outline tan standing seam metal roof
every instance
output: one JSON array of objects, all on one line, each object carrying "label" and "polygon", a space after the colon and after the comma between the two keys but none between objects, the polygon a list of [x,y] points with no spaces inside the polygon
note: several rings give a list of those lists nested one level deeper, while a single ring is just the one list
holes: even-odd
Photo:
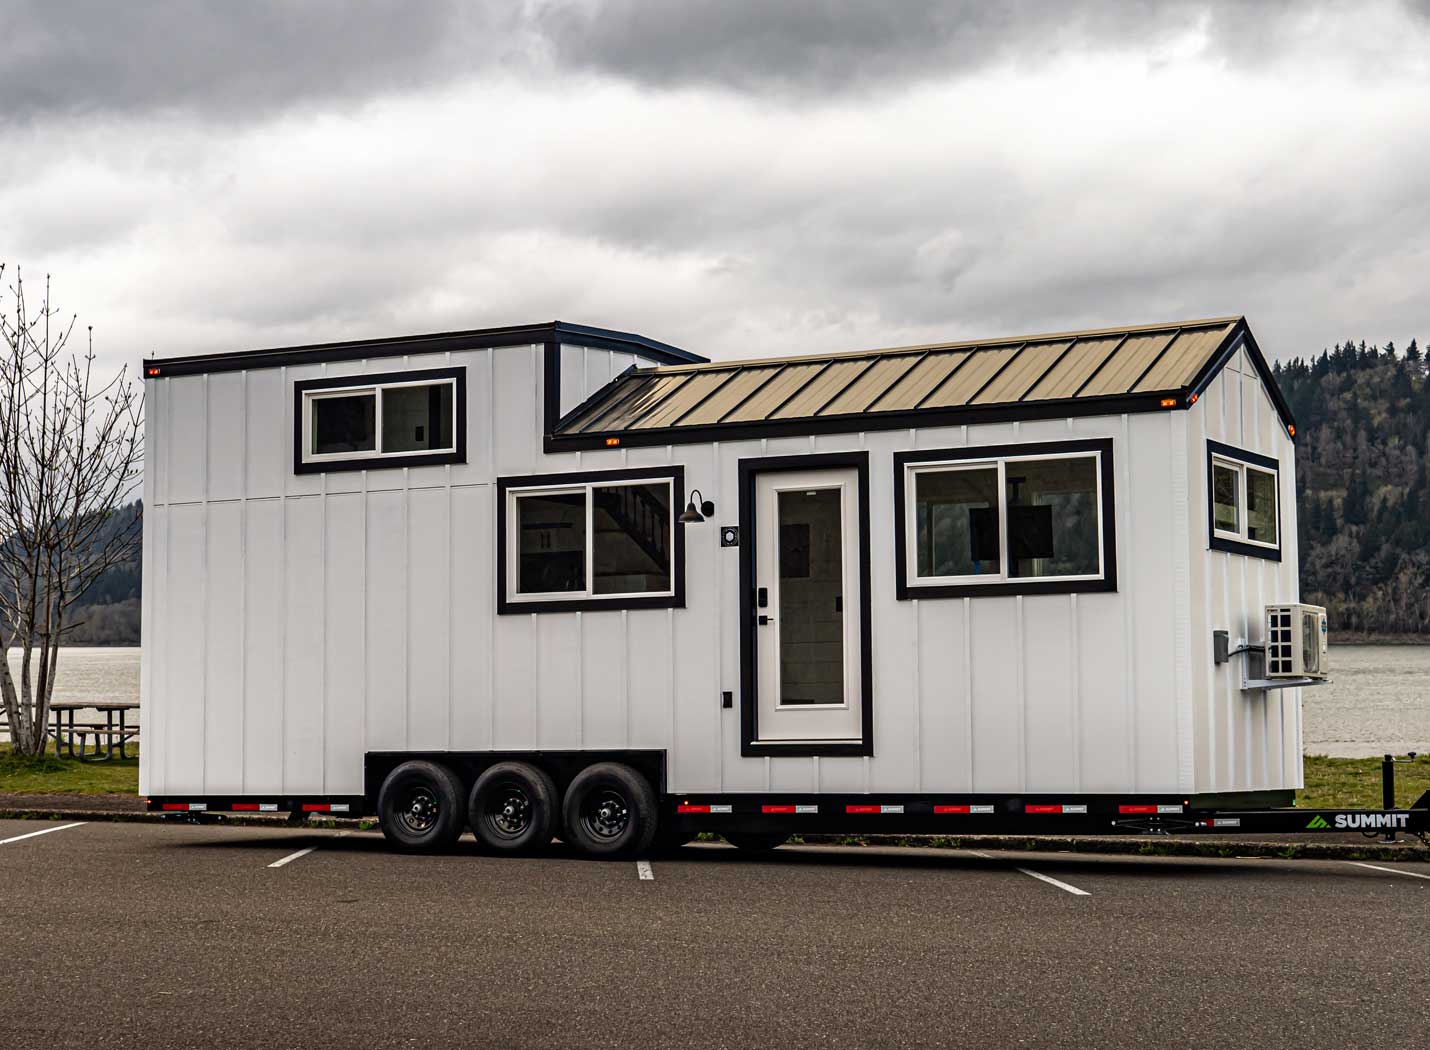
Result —
[{"label": "tan standing seam metal roof", "polygon": [[938,410],[1176,392],[1191,384],[1223,346],[1243,319],[1230,317],[1168,324],[812,356],[671,365],[629,370],[563,420],[556,435],[593,435],[779,420],[821,419],[921,410]]}]

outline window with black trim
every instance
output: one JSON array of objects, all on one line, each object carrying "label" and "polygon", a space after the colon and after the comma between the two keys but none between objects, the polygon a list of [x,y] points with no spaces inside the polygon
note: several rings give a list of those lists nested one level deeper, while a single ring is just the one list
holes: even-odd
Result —
[{"label": "window with black trim", "polygon": [[634,608],[683,605],[683,528],[675,519],[683,494],[683,473],[678,467],[662,470],[610,471],[499,479],[499,556],[501,568],[499,612],[522,612],[598,607]]},{"label": "window with black trim", "polygon": [[454,368],[312,380],[295,383],[295,469],[297,473],[421,465],[465,461],[464,369]]},{"label": "window with black trim", "polygon": [[1276,560],[1280,558],[1279,467],[1276,459],[1208,440],[1209,546],[1213,549]]},{"label": "window with black trim", "polygon": [[1112,442],[1102,439],[898,453],[895,457],[897,589],[900,598],[1115,590],[1115,546],[1112,481]]}]

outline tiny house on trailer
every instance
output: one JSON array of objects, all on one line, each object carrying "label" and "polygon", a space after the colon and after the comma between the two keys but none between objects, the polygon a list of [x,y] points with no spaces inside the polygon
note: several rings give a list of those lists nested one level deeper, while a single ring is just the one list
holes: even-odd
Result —
[{"label": "tiny house on trailer", "polygon": [[635,851],[710,829],[742,845],[768,846],[797,831],[1081,831],[1129,825],[1122,817],[1286,806],[1302,783],[1300,687],[1324,672],[1322,656],[1272,680],[1283,646],[1299,645],[1293,421],[1244,318],[843,353],[717,362],[639,336],[564,323],[147,361],[142,700],[146,725],[140,787],[153,809],[375,813],[392,842],[406,848],[442,847],[468,827],[492,850],[527,848],[557,835],[592,854]]}]

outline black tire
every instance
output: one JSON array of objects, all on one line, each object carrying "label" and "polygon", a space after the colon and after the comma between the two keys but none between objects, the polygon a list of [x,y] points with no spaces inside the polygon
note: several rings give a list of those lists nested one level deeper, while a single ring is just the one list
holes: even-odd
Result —
[{"label": "black tire", "polygon": [[465,824],[465,810],[461,783],[453,773],[445,767],[429,761],[414,760],[402,764],[392,771],[383,783],[378,799],[378,818],[384,835],[392,846],[405,852],[429,852],[450,848],[460,836]]},{"label": "black tire", "polygon": [[767,832],[730,832],[723,836],[729,844],[743,851],[762,852],[773,850],[788,840],[789,835],[785,833]]},{"label": "black tire", "polygon": [[592,857],[611,858],[642,854],[649,850],[657,832],[658,806],[655,793],[644,776],[627,766],[617,763],[597,763],[581,771],[568,787],[563,804],[563,841]]},{"label": "black tire", "polygon": [[502,762],[485,770],[475,784],[469,797],[467,817],[475,837],[485,847],[495,852],[514,853],[540,848],[551,842],[558,815],[558,795],[552,779],[537,767],[521,762]]}]

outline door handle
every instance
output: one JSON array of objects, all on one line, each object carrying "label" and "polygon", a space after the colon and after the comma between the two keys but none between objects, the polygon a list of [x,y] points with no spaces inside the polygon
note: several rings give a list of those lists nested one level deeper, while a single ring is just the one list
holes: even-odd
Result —
[{"label": "door handle", "polygon": [[774,617],[761,614],[757,618],[757,622],[759,626],[765,626],[774,622]]}]

